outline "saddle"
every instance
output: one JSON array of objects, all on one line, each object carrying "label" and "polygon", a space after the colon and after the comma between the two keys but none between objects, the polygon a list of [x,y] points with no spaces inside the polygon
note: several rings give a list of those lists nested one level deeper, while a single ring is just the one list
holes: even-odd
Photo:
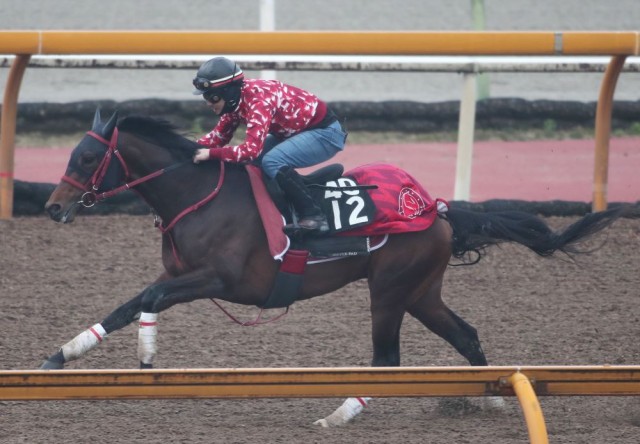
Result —
[{"label": "saddle", "polygon": [[[374,219],[376,207],[366,190],[373,189],[375,185],[360,185],[351,178],[343,176],[344,168],[342,164],[330,164],[302,177],[316,203],[328,217],[330,229],[328,233],[320,237],[305,236],[301,231],[288,232],[284,234],[289,238],[290,248],[309,251],[311,256],[317,258],[369,254],[370,248],[368,236],[337,236],[338,233],[344,233],[354,228],[371,223]],[[296,217],[293,207],[287,200],[285,194],[276,181],[260,174],[267,195],[254,187],[254,193],[259,209],[266,206],[274,205],[281,217],[284,225],[294,223]],[[262,208],[261,214],[274,211]],[[260,171],[252,170],[250,175]],[[268,235],[277,235],[268,231]],[[278,224],[281,231],[283,225]],[[263,216],[266,229],[265,217]]]},{"label": "saddle", "polygon": [[417,181],[406,172],[394,166],[385,164],[368,164],[346,172],[341,164],[331,164],[303,177],[314,199],[326,214],[330,225],[329,233],[320,237],[286,235],[283,231],[284,225],[293,223],[294,212],[276,181],[265,179],[259,167],[249,164],[246,168],[266,233],[271,255],[282,263],[270,295],[263,308],[287,307],[297,300],[306,264],[347,257],[369,254],[384,244],[389,234],[424,230],[430,226],[439,212],[446,211],[447,203],[440,199],[433,200]]}]

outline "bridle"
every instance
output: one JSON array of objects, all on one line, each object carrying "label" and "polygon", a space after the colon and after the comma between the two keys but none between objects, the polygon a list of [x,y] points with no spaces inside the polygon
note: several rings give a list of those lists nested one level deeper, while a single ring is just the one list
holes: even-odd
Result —
[{"label": "bridle", "polygon": [[[129,168],[117,147],[118,130],[116,126],[109,141],[92,130],[85,133],[107,146],[106,153],[93,174],[84,185],[66,174],[62,176],[61,180],[84,192],[77,204],[88,208],[93,206],[97,203],[124,191],[132,189],[138,185],[185,165],[192,163],[190,159],[169,166],[153,172],[135,180],[129,181],[130,177]],[[210,194],[200,201],[188,207],[177,215],[168,225],[158,224],[160,231],[164,233],[172,229],[179,220],[189,213],[198,209],[211,200],[216,197],[224,180],[225,171],[224,162],[220,161],[220,173],[216,187]],[[124,173],[124,184],[111,190],[98,193],[106,175],[108,169],[114,157],[117,158]]]},{"label": "bridle", "polygon": [[106,199],[127,190],[167,172],[191,162],[189,161],[184,161],[156,171],[133,181],[127,182],[120,186],[108,191],[98,193],[113,158],[117,158],[124,173],[125,182],[130,179],[129,169],[119,150],[117,149],[118,129],[116,126],[109,141],[93,131],[88,131],[86,134],[94,138],[108,147],[103,158],[93,174],[84,185],[66,174],[62,176],[61,180],[85,192],[77,203],[87,207],[92,207],[98,202]]}]

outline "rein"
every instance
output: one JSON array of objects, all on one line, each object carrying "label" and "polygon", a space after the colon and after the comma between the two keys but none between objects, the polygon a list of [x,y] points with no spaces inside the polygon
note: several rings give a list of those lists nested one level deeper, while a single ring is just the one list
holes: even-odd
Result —
[{"label": "rein", "polygon": [[[175,225],[178,221],[188,214],[192,212],[197,210],[204,205],[215,198],[219,192],[223,183],[225,175],[225,164],[221,159],[220,164],[220,172],[217,184],[213,191],[208,195],[204,198],[198,202],[188,207],[177,215],[165,228],[161,225],[158,226],[159,230],[163,233],[170,231]],[[171,165],[177,168],[177,167],[183,165],[181,164]],[[166,170],[172,167],[168,167]]]},{"label": "rein", "polygon": [[[86,133],[107,146],[107,151],[96,170],[87,183],[83,184],[66,175],[62,176],[61,180],[85,192],[77,203],[86,207],[92,207],[97,203],[164,174],[191,163],[190,159],[169,166],[153,172],[140,178],[127,182],[120,186],[105,192],[97,193],[104,179],[109,166],[114,156],[118,159],[125,173],[125,181],[130,178],[129,168],[117,147],[118,131],[116,126],[109,141],[93,131],[89,131]],[[217,196],[224,180],[225,173],[224,162],[220,161],[220,173],[217,184],[213,191],[203,199],[182,211],[167,225],[162,224],[157,227],[164,234],[171,230],[179,220],[188,214],[197,210]]]},{"label": "rein", "polygon": [[147,181],[178,168],[192,162],[189,160],[185,161],[171,165],[168,167],[158,170],[143,177],[124,184],[116,188],[106,192],[101,193],[95,196],[96,199],[100,201],[111,197],[123,191],[125,191]]},{"label": "rein", "polygon": [[224,308],[224,307],[213,298],[209,299],[226,315],[233,321],[239,325],[244,327],[251,326],[258,326],[277,321],[287,315],[289,311],[289,307],[279,314],[271,318],[267,319],[263,319],[262,316],[265,309],[261,307],[260,311],[255,319],[250,321],[241,321]]}]

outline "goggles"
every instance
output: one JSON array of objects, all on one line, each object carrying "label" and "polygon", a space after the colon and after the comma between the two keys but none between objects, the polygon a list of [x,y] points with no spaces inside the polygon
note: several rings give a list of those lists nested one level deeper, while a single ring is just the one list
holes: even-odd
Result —
[{"label": "goggles", "polygon": [[219,92],[212,91],[208,91],[204,93],[203,94],[203,98],[208,102],[214,104],[222,100],[222,98]]},{"label": "goggles", "polygon": [[200,77],[195,77],[193,80],[193,84],[195,88],[201,91],[205,91],[206,90],[210,87],[212,86],[212,81],[206,78]]}]

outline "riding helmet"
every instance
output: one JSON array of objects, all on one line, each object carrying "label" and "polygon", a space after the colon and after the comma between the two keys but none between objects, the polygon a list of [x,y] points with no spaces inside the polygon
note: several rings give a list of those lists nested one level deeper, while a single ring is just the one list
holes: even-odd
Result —
[{"label": "riding helmet", "polygon": [[222,113],[227,113],[236,109],[239,103],[244,78],[244,74],[238,65],[234,62],[224,57],[215,57],[202,64],[192,82],[197,89],[192,93],[195,95],[201,95],[207,93],[212,93],[217,94],[225,100],[225,104]]}]

